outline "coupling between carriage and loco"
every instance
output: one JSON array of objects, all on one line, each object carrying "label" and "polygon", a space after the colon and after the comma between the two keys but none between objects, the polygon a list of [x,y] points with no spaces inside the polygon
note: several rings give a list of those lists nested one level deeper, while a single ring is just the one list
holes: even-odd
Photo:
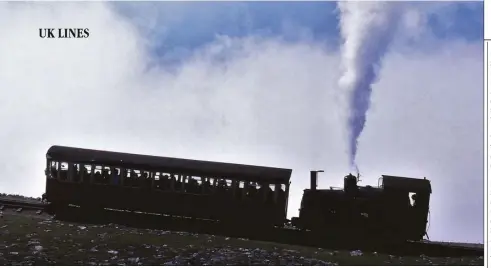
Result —
[{"label": "coupling between carriage and loco", "polygon": [[291,169],[247,165],[141,155],[59,146],[51,146],[46,155],[46,191],[43,197],[55,210],[70,204],[93,210],[107,208],[138,211],[235,223],[247,226],[284,226],[288,223],[299,229],[311,231],[342,230],[361,230],[365,232],[390,234],[409,240],[420,240],[426,234],[428,219],[431,185],[430,180],[382,175],[380,186],[358,186],[359,177],[349,174],[344,179],[344,188],[317,189],[317,178],[319,171],[311,171],[311,189],[305,189],[301,201],[298,218],[287,219],[287,211],[290,185]]}]

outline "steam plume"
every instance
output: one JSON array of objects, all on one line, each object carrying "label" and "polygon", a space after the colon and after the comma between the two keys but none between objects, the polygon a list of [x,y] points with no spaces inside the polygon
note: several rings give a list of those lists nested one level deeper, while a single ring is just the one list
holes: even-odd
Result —
[{"label": "steam plume", "polygon": [[340,28],[343,41],[342,50],[342,63],[343,73],[339,81],[339,85],[342,91],[347,91],[349,96],[348,105],[350,111],[350,115],[348,120],[350,160],[352,168],[358,169],[355,161],[357,152],[357,147],[358,139],[365,125],[366,119],[366,114],[370,104],[370,99],[372,88],[372,84],[376,81],[378,69],[392,39],[394,31],[397,25],[399,15],[397,11],[397,3],[387,2],[360,2],[345,1],[337,3],[340,13]]}]

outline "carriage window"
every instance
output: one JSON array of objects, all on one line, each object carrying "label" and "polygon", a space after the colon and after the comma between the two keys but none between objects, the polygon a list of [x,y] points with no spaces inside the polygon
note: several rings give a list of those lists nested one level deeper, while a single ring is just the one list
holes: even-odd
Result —
[{"label": "carriage window", "polygon": [[178,175],[177,176],[177,180],[175,184],[174,189],[175,191],[180,192],[184,191],[185,183],[185,176],[181,174],[180,174]]},{"label": "carriage window", "polygon": [[239,186],[240,184],[240,188],[241,198],[246,198],[248,194],[249,184],[250,184],[249,181],[240,181]]},{"label": "carriage window", "polygon": [[215,187],[217,192],[220,193],[224,193],[228,191],[229,190],[229,186],[231,182],[231,181],[226,179],[220,178],[221,179],[217,179],[216,187]]},{"label": "carriage window", "polygon": [[89,174],[93,173],[92,172],[92,168],[91,165],[84,165],[83,168],[84,168],[84,172],[88,173]]},{"label": "carriage window", "polygon": [[161,190],[169,190],[170,188],[170,183],[169,174],[168,174],[161,172],[156,172],[154,180],[155,180],[154,184],[154,188]]},{"label": "carriage window", "polygon": [[103,166],[102,173],[103,179],[106,184],[110,182],[111,176],[111,171],[109,167],[105,166],[104,168]]},{"label": "carriage window", "polygon": [[147,184],[151,189],[156,188],[156,182],[155,177],[157,176],[157,172],[154,172],[152,171],[148,173],[148,180]]},{"label": "carriage window", "polygon": [[151,189],[152,185],[151,172],[147,171],[142,171],[140,185],[147,189]]},{"label": "carriage window", "polygon": [[139,178],[141,174],[139,170],[132,170],[131,175],[130,177],[135,180],[139,180],[137,179]]},{"label": "carriage window", "polygon": [[133,180],[134,172],[130,169],[126,169],[123,176],[124,176],[123,186],[131,186],[133,184]]},{"label": "carriage window", "polygon": [[95,165],[97,166],[94,166],[94,182],[99,184],[103,184],[107,182],[105,182],[105,177],[103,173],[103,167],[99,165]]},{"label": "carriage window", "polygon": [[[168,174],[169,177],[168,178],[169,187],[168,190],[175,191],[175,190],[177,186],[177,178],[175,174]],[[165,177],[163,178],[166,178],[167,174],[163,176]]]},{"label": "carriage window", "polygon": [[165,179],[163,178],[169,179],[170,175],[169,173],[161,172],[159,172],[159,180]]},{"label": "carriage window", "polygon": [[121,172],[120,168],[110,168],[109,170],[110,184],[115,185],[120,185],[121,179]]},{"label": "carriage window", "polygon": [[209,178],[203,177],[201,177],[200,181],[201,193],[206,194],[212,193],[211,192],[211,185],[212,185]]},{"label": "carriage window", "polygon": [[235,191],[235,196],[241,199],[243,195],[245,185],[243,181],[239,180],[236,180]]},{"label": "carriage window", "polygon": [[68,179],[68,163],[66,162],[61,162],[59,170],[59,179],[62,181],[67,181]]},{"label": "carriage window", "polygon": [[141,176],[140,175],[141,179],[146,180],[149,178],[150,178],[150,172],[146,171],[142,171]]},{"label": "carriage window", "polygon": [[242,196],[241,193],[240,185],[241,181],[236,179],[234,180],[232,180],[232,182],[231,187],[233,196],[237,198],[241,199]]},{"label": "carriage window", "polygon": [[286,187],[284,184],[279,184],[275,185],[275,191],[274,193],[275,197],[274,199],[275,203],[284,204],[282,203],[286,202],[286,193],[285,195],[286,189],[285,191]]},{"label": "carriage window", "polygon": [[271,184],[263,183],[260,187],[261,196],[262,200],[266,202],[267,203],[273,203],[274,197],[274,192]]},{"label": "carriage window", "polygon": [[50,161],[48,167],[49,165],[49,170],[47,170],[47,175],[49,179],[56,179],[57,177],[57,170],[58,162],[56,161]]},{"label": "carriage window", "polygon": [[90,182],[91,178],[91,173],[92,168],[91,165],[81,165],[81,171],[80,169],[81,178],[84,183],[86,183]]},{"label": "carriage window", "polygon": [[197,194],[201,193],[201,186],[199,182],[198,178],[192,176],[188,176],[186,184],[186,192],[189,193]]},{"label": "carriage window", "polygon": [[411,191],[408,195],[409,200],[409,204],[411,207],[414,206],[415,201],[417,196],[416,193],[412,192]]},{"label": "carriage window", "polygon": [[139,187],[140,185],[141,177],[140,179],[141,174],[142,174],[140,170],[128,170],[129,172],[129,176],[125,181],[125,186],[134,187]]},{"label": "carriage window", "polygon": [[250,182],[246,188],[247,193],[247,197],[250,199],[257,199],[259,192],[259,187],[257,183],[255,182]]},{"label": "carriage window", "polygon": [[79,182],[81,181],[80,174],[80,165],[78,164],[69,163],[68,168],[69,180],[73,182]]}]

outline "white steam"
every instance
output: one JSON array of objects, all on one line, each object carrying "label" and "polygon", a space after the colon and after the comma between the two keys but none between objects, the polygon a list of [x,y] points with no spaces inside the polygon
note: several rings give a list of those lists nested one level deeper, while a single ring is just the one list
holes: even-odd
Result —
[{"label": "white steam", "polygon": [[340,11],[340,28],[343,41],[342,50],[342,63],[343,73],[339,81],[339,85],[342,91],[348,92],[348,107],[350,114],[348,119],[349,139],[349,147],[350,163],[352,167],[358,170],[357,166],[355,162],[357,150],[358,139],[365,125],[366,119],[366,114],[369,108],[372,86],[376,80],[378,71],[382,60],[388,49],[399,20],[398,3],[380,2],[338,2],[338,7]]}]

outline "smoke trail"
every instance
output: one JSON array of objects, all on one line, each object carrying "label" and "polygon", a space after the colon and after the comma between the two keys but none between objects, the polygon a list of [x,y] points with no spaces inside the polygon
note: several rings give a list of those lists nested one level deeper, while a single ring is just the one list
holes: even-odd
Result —
[{"label": "smoke trail", "polygon": [[383,57],[388,48],[398,21],[399,15],[397,3],[389,2],[362,2],[345,1],[337,3],[340,13],[340,28],[343,41],[342,50],[342,63],[343,73],[339,81],[339,85],[341,90],[349,92],[349,104],[350,115],[348,120],[350,157],[351,165],[357,172],[358,170],[355,160],[357,152],[357,147],[358,139],[365,125],[366,119],[366,114],[370,104],[370,99],[372,88],[372,84],[377,80],[377,73]]}]

